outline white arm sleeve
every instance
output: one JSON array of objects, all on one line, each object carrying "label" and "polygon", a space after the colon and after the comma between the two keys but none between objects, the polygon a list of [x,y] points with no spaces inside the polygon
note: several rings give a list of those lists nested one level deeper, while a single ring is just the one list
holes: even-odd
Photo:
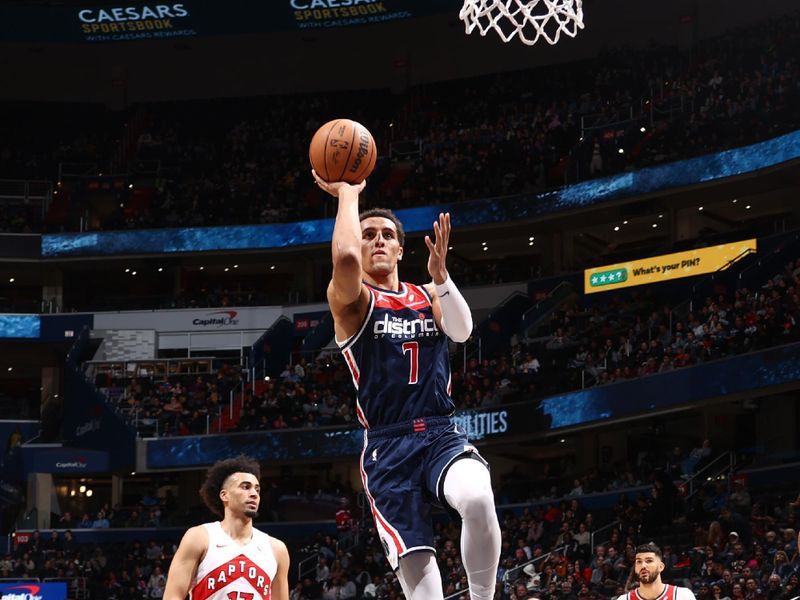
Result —
[{"label": "white arm sleeve", "polygon": [[472,333],[473,323],[470,309],[462,295],[448,274],[446,281],[440,285],[434,284],[439,299],[441,310],[441,325],[444,332],[449,338],[458,343],[464,343]]}]

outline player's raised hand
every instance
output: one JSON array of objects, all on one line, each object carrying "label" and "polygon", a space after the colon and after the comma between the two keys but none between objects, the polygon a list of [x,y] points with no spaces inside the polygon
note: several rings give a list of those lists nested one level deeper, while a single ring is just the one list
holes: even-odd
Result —
[{"label": "player's raised hand", "polygon": [[444,283],[447,278],[448,274],[446,266],[446,257],[449,245],[449,240],[451,228],[451,221],[449,213],[439,213],[438,222],[433,223],[435,238],[435,242],[431,241],[430,236],[425,236],[425,241],[430,253],[428,263],[428,270],[435,284],[440,285]]},{"label": "player's raised hand", "polygon": [[364,180],[358,184],[352,184],[345,182],[327,182],[320,178],[312,168],[312,174],[318,186],[323,190],[335,197],[338,198],[342,189],[350,188],[355,190],[357,194],[360,194],[364,189],[366,185],[366,180]]}]

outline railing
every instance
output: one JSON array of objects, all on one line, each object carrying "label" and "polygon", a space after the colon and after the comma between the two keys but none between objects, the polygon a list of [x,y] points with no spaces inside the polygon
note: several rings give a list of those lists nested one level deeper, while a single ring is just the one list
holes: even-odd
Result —
[{"label": "railing", "polygon": [[[635,116],[632,103],[631,105],[618,107],[615,113],[615,117],[611,119],[605,118],[607,113],[597,113],[582,115],[580,119],[581,133],[581,138],[585,138],[588,133],[594,130],[628,124],[632,122],[640,120],[642,116]],[[627,115],[621,119],[619,115],[626,110]]]},{"label": "railing", "polygon": [[391,158],[397,158],[403,160],[408,160],[421,156],[423,149],[423,143],[419,140],[406,140],[402,141],[393,141],[390,145],[389,154]]},{"label": "railing", "polygon": [[685,483],[687,500],[693,497],[707,482],[724,477],[727,481],[728,488],[730,488],[730,477],[727,476],[735,469],[736,463],[736,456],[734,452],[728,452],[718,456],[695,473]]},{"label": "railing", "polygon": [[561,551],[567,548],[567,545],[563,545],[552,549],[551,551],[538,557],[532,559],[507,571],[503,574],[502,582],[505,584],[512,580],[512,573],[514,578],[516,578],[518,572],[524,570],[525,567],[529,565],[535,565],[549,558],[553,554]]},{"label": "railing", "polygon": [[467,341],[462,345],[463,363],[462,368],[464,372],[466,372],[467,362],[471,359],[475,357],[480,364],[482,361],[482,340],[476,329],[473,333]]},{"label": "railing", "polygon": [[0,182],[0,200],[16,200],[28,205],[32,201],[49,202],[52,197],[52,182],[43,180],[30,180],[2,179]]},{"label": "railing", "polygon": [[599,542],[600,544],[600,534],[602,533],[609,532],[608,539],[611,537],[610,533],[614,528],[618,528],[621,524],[621,521],[616,520],[602,527],[591,532],[590,537],[590,548],[594,549]]},{"label": "railing", "polygon": [[217,360],[227,360],[214,357],[198,358],[150,359],[123,361],[88,361],[84,363],[87,376],[93,377],[99,374],[107,374],[114,378],[123,379],[165,377],[173,375],[202,375],[215,373],[213,362]]},{"label": "railing", "polygon": [[[317,553],[304,559],[299,562],[297,567],[298,571],[298,581],[302,581],[306,575],[316,571],[317,562],[319,557]],[[309,567],[309,563],[311,566]]]},{"label": "railing", "polygon": [[52,201],[53,191],[53,185],[51,181],[35,180],[0,179],[0,201],[7,201],[28,206],[39,206],[41,218],[44,218]]},{"label": "railing", "polygon": [[58,169],[58,178],[59,182],[65,177],[78,177],[97,176],[100,172],[97,163],[91,162],[60,162]]}]

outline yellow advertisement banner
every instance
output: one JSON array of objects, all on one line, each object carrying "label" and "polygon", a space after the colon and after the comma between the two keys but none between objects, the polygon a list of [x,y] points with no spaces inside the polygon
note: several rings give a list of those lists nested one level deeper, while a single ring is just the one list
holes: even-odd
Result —
[{"label": "yellow advertisement banner", "polygon": [[757,250],[757,239],[752,239],[732,243],[664,255],[594,268],[585,270],[585,294],[607,291],[704,274],[726,269],[739,259]]}]

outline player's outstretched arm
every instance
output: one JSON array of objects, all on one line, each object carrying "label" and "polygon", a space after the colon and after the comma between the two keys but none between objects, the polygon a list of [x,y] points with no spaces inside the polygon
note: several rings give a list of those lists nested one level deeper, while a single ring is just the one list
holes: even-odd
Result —
[{"label": "player's outstretched arm", "polygon": [[197,526],[189,529],[184,535],[170,565],[165,589],[162,600],[185,600],[189,593],[191,585],[201,561],[207,550],[208,544],[208,535],[204,527]]},{"label": "player's outstretched arm", "polygon": [[341,182],[329,183],[324,181],[311,171],[319,187],[339,199],[331,246],[333,267],[333,276],[328,291],[328,298],[335,317],[337,310],[356,303],[362,291],[361,238],[361,228],[359,220],[358,195],[365,187],[366,181],[356,185]]},{"label": "player's outstretched arm", "polygon": [[431,241],[429,236],[425,236],[425,242],[429,250],[428,270],[434,282],[425,288],[432,294],[434,315],[444,333],[454,341],[460,343],[466,341],[472,333],[473,323],[470,309],[460,292],[449,276],[446,266],[446,259],[451,228],[450,213],[440,213],[438,221],[433,224],[435,241]]},{"label": "player's outstretched arm", "polygon": [[277,573],[272,583],[271,592],[271,600],[289,600],[289,596],[288,573],[290,562],[289,554],[286,545],[281,541],[270,537],[273,553],[277,561]]}]

